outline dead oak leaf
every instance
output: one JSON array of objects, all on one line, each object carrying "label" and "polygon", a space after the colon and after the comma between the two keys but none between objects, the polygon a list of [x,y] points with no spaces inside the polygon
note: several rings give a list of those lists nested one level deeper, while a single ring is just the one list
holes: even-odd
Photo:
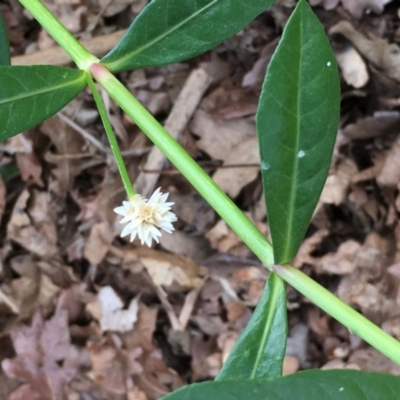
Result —
[{"label": "dead oak leaf", "polygon": [[[29,386],[32,399],[39,398],[43,400],[68,400],[64,389],[66,384],[72,380],[81,365],[86,363],[86,354],[71,344],[68,326],[68,316],[66,311],[61,310],[48,321],[44,321],[39,309],[33,316],[31,325],[19,324],[14,325],[11,331],[11,335],[17,356],[12,359],[5,359],[2,363],[2,368],[9,377],[20,379],[25,383],[25,387],[16,390],[25,392]],[[18,392],[13,395],[16,400]]]}]

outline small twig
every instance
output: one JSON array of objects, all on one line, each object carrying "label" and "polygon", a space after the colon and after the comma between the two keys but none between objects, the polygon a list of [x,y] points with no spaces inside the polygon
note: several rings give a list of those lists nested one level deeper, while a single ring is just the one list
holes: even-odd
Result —
[{"label": "small twig", "polygon": [[161,286],[155,285],[154,283],[154,287],[159,298],[166,312],[171,324],[173,330],[182,331],[183,331],[183,328],[179,320],[174,311],[172,306],[169,301],[166,293]]},{"label": "small twig", "polygon": [[65,122],[71,127],[79,133],[83,137],[88,141],[91,143],[103,153],[108,155],[108,151],[104,148],[103,144],[85,130],[61,112],[60,111],[57,115]]}]

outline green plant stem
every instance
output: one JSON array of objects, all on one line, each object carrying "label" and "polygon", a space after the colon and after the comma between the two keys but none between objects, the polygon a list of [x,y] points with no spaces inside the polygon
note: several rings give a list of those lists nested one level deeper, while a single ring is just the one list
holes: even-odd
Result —
[{"label": "green plant stem", "polygon": [[132,199],[135,194],[135,192],[128,173],[119,148],[117,140],[108,117],[108,115],[100,95],[92,78],[88,72],[87,77],[87,82],[90,89],[92,93],[107,135],[113,155],[115,160],[123,183],[127,194],[128,199]]},{"label": "green plant stem", "polygon": [[98,62],[98,58],[87,51],[65,28],[61,23],[43,4],[40,0],[18,0],[47,31],[60,46],[62,47],[81,70],[87,70],[92,63]]},{"label": "green plant stem", "polygon": [[376,325],[367,319],[319,284],[299,270],[289,265],[274,265],[273,270],[284,280],[322,309],[339,321],[353,333],[360,337],[391,359],[400,365],[400,345],[399,341],[389,335]]},{"label": "green plant stem", "polygon": [[272,246],[258,230],[214,182],[138,101],[131,94],[115,77],[99,64],[93,64],[90,69],[95,78],[114,100],[190,182],[230,226],[236,233],[269,269],[273,269],[276,273],[297,290],[360,337],[394,361],[400,364],[400,343],[302,272],[290,266],[273,266]]},{"label": "green plant stem", "polygon": [[[300,271],[290,266],[273,266],[272,246],[249,220],[221,190],[213,181],[153,117],[112,74],[99,64],[93,64],[90,69],[93,75],[100,84],[127,114],[192,184],[266,266],[270,269],[274,268],[277,273],[297,290],[331,315],[353,332],[357,333],[360,337],[394,361],[400,364],[400,343],[336,297]],[[37,0],[19,0],[30,11],[61,46],[67,46],[70,41],[65,38],[70,34],[66,31],[60,32],[65,28],[60,24],[55,24],[53,16],[43,12],[44,6]],[[82,52],[77,46],[73,59],[81,67],[87,67],[86,62],[78,63],[79,59],[84,61],[86,52]],[[59,41],[59,36],[64,39]]]}]

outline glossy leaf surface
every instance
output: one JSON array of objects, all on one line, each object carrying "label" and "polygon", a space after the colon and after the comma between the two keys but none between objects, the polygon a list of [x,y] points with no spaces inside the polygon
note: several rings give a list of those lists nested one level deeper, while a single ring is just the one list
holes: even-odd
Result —
[{"label": "glossy leaf surface", "polygon": [[202,53],[214,47],[240,30],[259,14],[265,11],[275,0],[250,0],[246,1],[230,0],[153,0],[143,10],[134,21],[128,31],[115,48],[100,61],[112,72],[152,66],[164,65],[181,61]]},{"label": "glossy leaf surface", "polygon": [[10,50],[8,37],[6,25],[3,16],[1,9],[0,10],[0,66],[3,65],[9,65],[11,64],[10,55]]},{"label": "glossy leaf surface", "polygon": [[286,26],[279,45],[270,63],[260,99],[257,114],[257,130],[260,148],[262,176],[274,252],[274,262],[279,264],[291,261],[295,256],[307,229],[327,177],[336,136],[339,118],[340,87],[335,58],[322,26],[305,0],[301,0],[297,5]]},{"label": "glossy leaf surface", "polygon": [[328,371],[310,370],[283,377],[270,380],[226,380],[215,382],[207,382],[186,386],[164,397],[163,400],[202,400],[206,399],[229,400],[279,400],[283,399],[298,400],[384,400],[398,400],[400,391],[400,377],[376,373],[347,370],[332,370]]},{"label": "glossy leaf surface", "polygon": [[68,68],[54,66],[41,65],[37,66],[0,66],[0,140],[4,140],[16,134],[33,127],[56,113],[60,110],[82,91],[86,84],[84,72]]},{"label": "glossy leaf surface", "polygon": [[285,354],[287,334],[286,291],[284,282],[276,273],[271,273],[269,277],[261,298],[250,320],[231,351],[220,372],[215,380],[232,379],[243,379],[266,378],[278,377],[282,375],[282,367]]}]

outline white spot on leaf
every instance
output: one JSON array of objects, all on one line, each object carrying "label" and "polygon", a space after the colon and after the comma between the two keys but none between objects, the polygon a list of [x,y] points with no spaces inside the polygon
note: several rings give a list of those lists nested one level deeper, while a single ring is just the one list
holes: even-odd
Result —
[{"label": "white spot on leaf", "polygon": [[326,65],[329,67],[332,65],[330,61],[328,61]]},{"label": "white spot on leaf", "polygon": [[303,158],[304,157],[306,153],[302,150],[300,150],[297,155],[299,159],[300,158]]},{"label": "white spot on leaf", "polygon": [[270,165],[264,161],[262,161],[261,164],[261,169],[265,171],[269,169],[270,167]]}]

